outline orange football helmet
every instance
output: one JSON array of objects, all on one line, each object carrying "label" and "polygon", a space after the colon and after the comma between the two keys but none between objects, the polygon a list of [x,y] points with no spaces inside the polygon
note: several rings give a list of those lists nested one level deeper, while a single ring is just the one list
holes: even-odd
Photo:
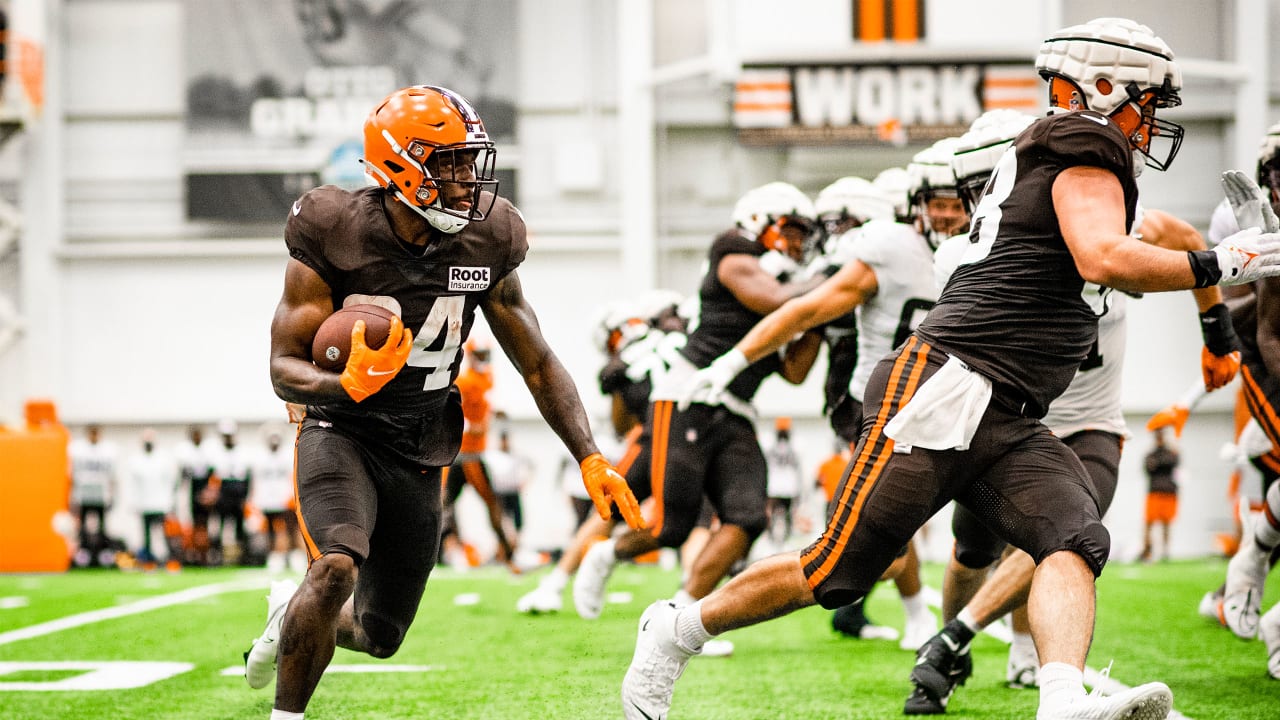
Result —
[{"label": "orange football helmet", "polygon": [[466,100],[453,91],[436,86],[420,85],[397,90],[384,99],[369,115],[364,126],[364,163],[367,175],[428,221],[439,231],[451,234],[459,232],[471,221],[483,221],[494,204],[498,182],[495,178],[496,152],[476,111]]}]

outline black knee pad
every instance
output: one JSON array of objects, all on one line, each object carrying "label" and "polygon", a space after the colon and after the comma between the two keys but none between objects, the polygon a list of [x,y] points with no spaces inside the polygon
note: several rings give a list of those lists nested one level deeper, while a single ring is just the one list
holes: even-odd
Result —
[{"label": "black knee pad", "polygon": [[1000,558],[1005,544],[1000,543],[998,547],[991,546],[973,547],[962,544],[957,540],[954,550],[954,555],[957,562],[967,568],[975,570],[979,570],[988,567]]},{"label": "black knee pad", "polygon": [[404,632],[399,626],[375,615],[365,614],[360,617],[360,625],[369,646],[369,654],[374,657],[382,659],[389,658],[397,652],[403,640]]},{"label": "black knee pad", "polygon": [[1087,525],[1074,535],[1066,540],[1062,547],[1051,549],[1036,559],[1037,565],[1046,556],[1057,550],[1069,550],[1081,556],[1089,566],[1095,577],[1100,575],[1109,557],[1110,549],[1110,536],[1108,531],[1101,522],[1094,522]]}]

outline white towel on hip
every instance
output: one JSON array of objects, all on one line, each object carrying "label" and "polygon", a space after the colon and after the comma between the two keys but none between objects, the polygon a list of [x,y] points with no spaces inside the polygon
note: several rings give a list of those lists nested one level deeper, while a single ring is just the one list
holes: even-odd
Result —
[{"label": "white towel on hip", "polygon": [[885,427],[885,434],[895,441],[895,452],[909,453],[912,447],[940,450],[952,449],[967,450],[991,399],[992,389],[990,381],[957,358],[951,356],[942,367],[922,385]]}]

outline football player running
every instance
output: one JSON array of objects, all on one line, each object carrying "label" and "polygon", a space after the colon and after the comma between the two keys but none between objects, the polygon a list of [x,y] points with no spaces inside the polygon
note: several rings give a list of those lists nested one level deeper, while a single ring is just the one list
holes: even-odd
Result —
[{"label": "football player running", "polygon": [[[1039,664],[1024,607],[1036,563],[1022,550],[1006,552],[1005,543],[962,505],[957,505],[953,515],[954,551],[947,565],[943,588],[943,612],[947,625],[921,648],[910,677],[915,686],[903,709],[906,714],[942,714],[952,693],[972,672],[969,644],[975,634],[1012,610],[1014,631],[1005,678],[1012,687],[1035,687]],[[1109,309],[1099,320],[1097,341],[1063,394],[1054,400],[1042,421],[1082,461],[1102,515],[1106,513],[1116,490],[1121,447],[1127,433],[1121,405],[1121,372],[1126,338],[1126,296],[1118,294],[1109,297]],[[1006,149],[1035,118],[1007,111],[994,111],[980,118],[962,139],[952,162],[962,196],[971,207],[977,204],[991,174]],[[1236,374],[1239,345],[1229,319],[1217,322],[1226,312],[1218,287],[1193,289],[1207,349],[1202,354],[1205,381],[1214,389],[1230,382]],[[1204,241],[1190,225],[1159,210],[1137,211],[1134,237],[1161,247],[1191,251],[1205,249]],[[970,242],[968,235],[945,240],[934,257],[939,286],[944,286]],[[1001,564],[989,578],[987,570],[999,559]]]},{"label": "football player running", "polygon": [[[1119,18],[1102,18],[1057,32],[1042,44],[1036,64],[1050,84],[1050,105],[1059,111],[1034,123],[1003,156],[974,214],[970,245],[937,303],[904,344],[879,363],[866,384],[863,433],[824,534],[807,549],[759,560],[716,591],[686,607],[654,602],[641,616],[633,658],[622,685],[622,704],[628,718],[666,717],[677,678],[708,638],[817,604],[832,608],[863,596],[914,533],[941,507],[955,498],[1038,563],[1028,600],[1032,633],[1041,660],[1038,720],[1168,716],[1173,695],[1165,684],[1153,681],[1107,697],[1085,693],[1082,672],[1094,629],[1094,582],[1109,555],[1109,538],[1081,462],[1039,419],[1066,388],[1097,337],[1097,318],[1105,308],[1084,293],[1086,282],[1130,292],[1154,292],[1245,282],[1280,273],[1280,234],[1251,227],[1210,251],[1181,252],[1132,241],[1127,232],[1136,212],[1135,159],[1163,170],[1174,155],[1183,130],[1157,116],[1158,109],[1179,104],[1180,72],[1167,45],[1143,25]],[[1174,141],[1162,151],[1152,140]]]},{"label": "football player running", "polygon": [[[1280,545],[1280,482],[1272,482],[1265,492],[1263,511],[1255,516],[1244,532],[1239,549],[1228,565],[1220,615],[1232,632],[1243,639],[1261,636],[1267,648],[1269,676],[1280,680],[1280,602],[1260,617],[1262,597],[1271,557]],[[1242,376],[1243,394],[1250,413],[1269,440],[1272,448],[1280,448],[1280,356],[1280,280],[1266,276],[1253,283],[1255,300],[1252,319],[1256,326],[1241,325],[1240,331],[1244,342]],[[1238,225],[1247,228],[1258,221],[1269,231],[1280,230],[1280,224],[1274,208],[1280,204],[1280,125],[1270,129],[1261,146],[1257,171],[1258,181],[1264,190],[1249,188],[1228,194]]]},{"label": "football player running", "polygon": [[815,230],[813,202],[794,186],[776,181],[748,191],[736,203],[733,214],[735,226],[712,241],[707,270],[700,285],[698,312],[690,323],[687,341],[662,381],[654,387],[645,427],[651,462],[633,464],[626,478],[639,498],[653,497],[655,505],[647,528],[594,544],[584,557],[573,586],[574,604],[583,617],[595,617],[603,606],[604,588],[616,563],[664,547],[679,547],[697,524],[706,495],[720,522],[688,573],[675,602],[683,604],[704,596],[716,587],[766,527],[766,461],[755,432],[753,398],[763,380],[775,372],[791,383],[803,382],[820,348],[821,337],[813,333],[793,342],[785,354],[773,354],[752,365],[727,392],[677,410],[674,402],[683,383],[743,336],[764,315],[816,285],[818,280],[785,281],[799,272],[803,249]]},{"label": "football player running", "polygon": [[[607,360],[599,375],[600,391],[611,400],[611,418],[614,434],[625,440],[616,467],[625,477],[631,465],[646,456],[647,444],[642,437],[643,418],[647,413],[650,393],[654,382],[660,380],[685,342],[685,319],[677,312],[682,299],[676,291],[656,289],[637,297],[612,303],[604,308],[597,326],[595,344]],[[584,553],[591,543],[610,536],[616,523],[590,514],[583,519],[555,567],[541,579],[538,586],[517,600],[517,611],[532,614],[557,612],[563,607],[562,592],[578,569]]]},{"label": "football player running", "polygon": [[[960,231],[969,218],[958,196],[950,162],[955,139],[946,139],[917,154],[907,168],[911,183],[909,195],[916,219],[912,225],[877,219],[834,239],[833,264],[840,268],[818,288],[789,302],[762,320],[736,345],[695,376],[683,390],[682,405],[697,397],[715,397],[724,392],[743,368],[782,347],[798,333],[838,319],[857,309],[857,335],[856,364],[847,387],[850,427],[840,432],[856,438],[864,424],[862,406],[866,384],[876,363],[908,337],[938,298],[932,270],[932,254],[938,241]],[[902,587],[907,622],[900,646],[914,651],[936,630],[937,622],[926,606],[911,545],[909,541],[901,547],[900,560],[889,567],[886,576],[897,579],[909,568]],[[834,356],[831,363],[839,365],[843,358]]]},{"label": "football player running", "polygon": [[[906,187],[901,188],[902,203],[895,203],[890,194],[873,182],[853,176],[838,179],[820,191],[815,201],[815,210],[827,236],[824,253],[813,261],[808,271],[832,275],[851,259],[852,232],[875,220],[893,222],[906,215],[906,224],[911,224]],[[857,313],[855,309],[823,325],[822,331],[828,350],[827,376],[824,385],[824,412],[836,436],[851,449],[856,444],[861,420],[861,404],[850,396],[850,385],[858,358]],[[867,616],[865,610],[867,597],[835,610],[832,615],[832,629],[852,638],[897,640],[902,636],[896,629],[874,624]],[[904,566],[894,579],[901,597],[916,597],[920,589],[919,563],[913,542],[903,560]],[[924,628],[936,622],[930,614],[929,625],[921,624]],[[888,178],[892,176],[881,173],[879,177]]]},{"label": "football player running", "polygon": [[[308,406],[297,439],[296,494],[311,565],[299,588],[287,582],[275,583],[268,597],[268,625],[246,655],[246,680],[257,689],[278,677],[272,718],[301,718],[338,645],[382,659],[396,654],[419,608],[427,578],[438,556],[441,524],[441,468],[451,463],[458,451],[462,427],[459,394],[453,383],[477,307],[483,312],[491,332],[523,377],[542,415],[581,466],[583,480],[602,516],[616,503],[627,522],[640,526],[639,508],[624,481],[598,451],[573,381],[547,344],[515,272],[528,249],[524,222],[513,204],[495,194],[494,149],[475,110],[464,98],[445,88],[422,85],[395,90],[372,110],[364,125],[364,164],[375,186],[351,192],[330,185],[314,189],[295,202],[286,220],[285,239],[289,254],[283,293],[271,325],[270,375],[275,391],[284,401]],[[374,303],[395,311],[389,338],[379,350],[366,346],[363,321],[353,325],[350,357],[342,373],[324,371],[313,364],[310,349],[316,330],[335,308],[357,303]]]}]

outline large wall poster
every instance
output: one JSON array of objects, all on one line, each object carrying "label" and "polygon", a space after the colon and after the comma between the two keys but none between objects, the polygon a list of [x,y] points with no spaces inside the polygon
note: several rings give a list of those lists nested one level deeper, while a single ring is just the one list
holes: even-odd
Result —
[{"label": "large wall poster", "polygon": [[[370,108],[393,89],[413,84],[443,85],[459,92],[477,107],[491,136],[500,144],[514,142],[516,122],[517,44],[515,0],[484,0],[463,3],[428,0],[186,0],[187,66],[186,208],[189,220],[240,224],[281,223],[295,197],[321,183],[358,187],[367,182],[358,160],[362,153],[361,127]],[[503,195],[514,198],[514,173],[502,170]]]}]

